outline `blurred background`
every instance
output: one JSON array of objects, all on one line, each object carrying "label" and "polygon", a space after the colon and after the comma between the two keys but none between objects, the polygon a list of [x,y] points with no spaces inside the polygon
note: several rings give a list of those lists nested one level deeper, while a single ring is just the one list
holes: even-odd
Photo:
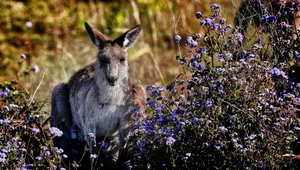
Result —
[{"label": "blurred background", "polygon": [[140,23],[143,28],[137,43],[129,50],[129,55],[130,75],[135,79],[139,81],[145,86],[150,84],[163,85],[174,80],[177,75],[181,72],[181,68],[176,59],[176,55],[178,55],[178,49],[172,40],[175,33],[180,34],[183,39],[190,34],[203,33],[199,24],[200,20],[196,20],[195,13],[200,10],[204,15],[209,15],[211,11],[210,4],[215,3],[221,5],[223,17],[232,25],[235,13],[240,3],[240,0],[127,0],[104,0],[100,1],[92,0],[22,0],[18,1],[0,0],[0,83],[13,80],[19,81],[32,95],[36,90],[35,100],[44,100],[49,104],[52,88],[60,82],[67,82],[71,75],[78,69],[95,60],[97,49],[91,42],[84,28],[84,22],[88,22],[92,26],[113,39],[122,33]]}]

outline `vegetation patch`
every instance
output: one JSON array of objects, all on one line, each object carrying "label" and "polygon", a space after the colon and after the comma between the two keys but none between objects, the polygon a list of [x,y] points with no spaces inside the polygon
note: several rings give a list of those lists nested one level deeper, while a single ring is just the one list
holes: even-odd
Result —
[{"label": "vegetation patch", "polygon": [[[295,32],[284,20],[284,13],[265,15],[262,19],[267,22],[262,23],[263,31],[257,30],[254,40],[240,33],[240,28],[230,25],[221,14],[221,6],[217,4],[211,4],[212,13],[207,15],[199,11],[195,14],[195,22],[205,33],[190,33],[185,39],[175,30],[174,41],[178,49],[178,66],[183,70],[174,81],[168,83],[164,86],[148,85],[146,89],[148,93],[146,112],[149,116],[143,120],[133,116],[129,145],[118,165],[122,169],[298,169],[300,149],[298,136],[300,131],[299,106],[300,102],[299,94],[300,86],[299,75],[300,43],[300,31]],[[68,158],[60,148],[56,148],[53,144],[53,138],[62,135],[60,130],[49,126],[47,121],[49,113],[42,110],[46,101],[34,101],[35,93],[31,94],[17,81],[6,81],[0,85],[0,169],[76,169],[90,163],[99,162],[96,166],[89,166],[95,169],[103,169],[109,167],[105,163],[105,152],[93,153],[86,150],[86,155],[90,154],[88,162],[80,162],[68,165],[64,164],[64,159]],[[106,142],[102,141],[95,147],[109,148]],[[131,108],[132,115],[139,114],[139,107]],[[39,70],[36,68],[26,72],[30,75]],[[276,19],[280,14],[280,22]],[[297,34],[295,38],[291,38],[293,34]],[[292,8],[281,6],[288,10]]]}]

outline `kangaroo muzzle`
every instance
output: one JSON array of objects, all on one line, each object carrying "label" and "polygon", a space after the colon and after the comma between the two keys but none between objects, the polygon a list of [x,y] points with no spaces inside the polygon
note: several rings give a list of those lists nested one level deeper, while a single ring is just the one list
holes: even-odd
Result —
[{"label": "kangaroo muzzle", "polygon": [[109,85],[114,86],[116,82],[118,79],[118,67],[112,64],[108,64],[107,67],[107,72],[106,77],[109,84]]}]

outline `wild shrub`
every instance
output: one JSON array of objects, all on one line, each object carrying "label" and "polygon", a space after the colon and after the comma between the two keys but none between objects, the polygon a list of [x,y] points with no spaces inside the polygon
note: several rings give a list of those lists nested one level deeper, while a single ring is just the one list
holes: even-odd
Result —
[{"label": "wild shrub", "polygon": [[[293,153],[299,152],[296,147],[299,133],[299,120],[297,113],[300,100],[299,95],[300,84],[292,80],[288,71],[291,67],[291,63],[297,63],[299,55],[298,50],[299,42],[290,38],[289,34],[283,34],[275,36],[275,32],[281,31],[282,23],[277,23],[276,18],[270,22],[265,22],[265,32],[256,34],[270,38],[263,40],[259,38],[255,43],[245,42],[243,35],[239,32],[239,28],[234,28],[221,17],[221,7],[216,4],[212,4],[213,13],[205,17],[201,12],[196,12],[196,18],[200,20],[200,25],[205,31],[203,42],[200,38],[201,34],[197,33],[189,36],[182,42],[180,35],[176,34],[174,39],[186,53],[177,57],[180,64],[184,69],[184,73],[177,77],[175,81],[165,86],[157,86],[151,85],[147,87],[148,95],[147,103],[150,116],[145,120],[135,123],[132,129],[133,136],[130,148],[132,158],[124,164],[130,169],[263,169],[279,169],[297,167],[292,161]],[[277,49],[272,49],[271,58],[262,57],[270,46]],[[248,43],[252,48],[244,49],[243,43]],[[132,112],[139,112],[135,108]]]},{"label": "wild shrub", "polygon": [[[36,101],[32,98],[35,96],[31,94],[16,80],[8,81],[0,84],[0,169],[56,169],[63,166],[63,160],[68,156],[64,154],[62,149],[54,147],[52,139],[57,136],[61,136],[62,132],[56,128],[49,128],[47,125],[47,121],[49,114],[43,110],[46,101]],[[32,72],[25,69],[26,76],[20,76],[25,79],[28,75],[38,71],[37,68]],[[24,55],[20,56],[25,60]],[[20,68],[20,72],[25,70]]]}]

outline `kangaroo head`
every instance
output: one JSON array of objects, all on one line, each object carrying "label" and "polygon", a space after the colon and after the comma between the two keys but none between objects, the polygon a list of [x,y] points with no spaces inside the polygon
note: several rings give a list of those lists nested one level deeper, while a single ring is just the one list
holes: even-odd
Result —
[{"label": "kangaroo head", "polygon": [[138,37],[141,27],[142,26],[138,25],[129,30],[114,40],[109,40],[105,35],[98,31],[90,27],[88,23],[85,23],[85,27],[88,33],[93,44],[97,46],[99,50],[98,52],[95,69],[96,76],[100,76],[99,78],[105,79],[109,85],[113,86],[119,81],[128,76],[128,68],[127,53],[127,49],[131,47],[134,44]]}]

